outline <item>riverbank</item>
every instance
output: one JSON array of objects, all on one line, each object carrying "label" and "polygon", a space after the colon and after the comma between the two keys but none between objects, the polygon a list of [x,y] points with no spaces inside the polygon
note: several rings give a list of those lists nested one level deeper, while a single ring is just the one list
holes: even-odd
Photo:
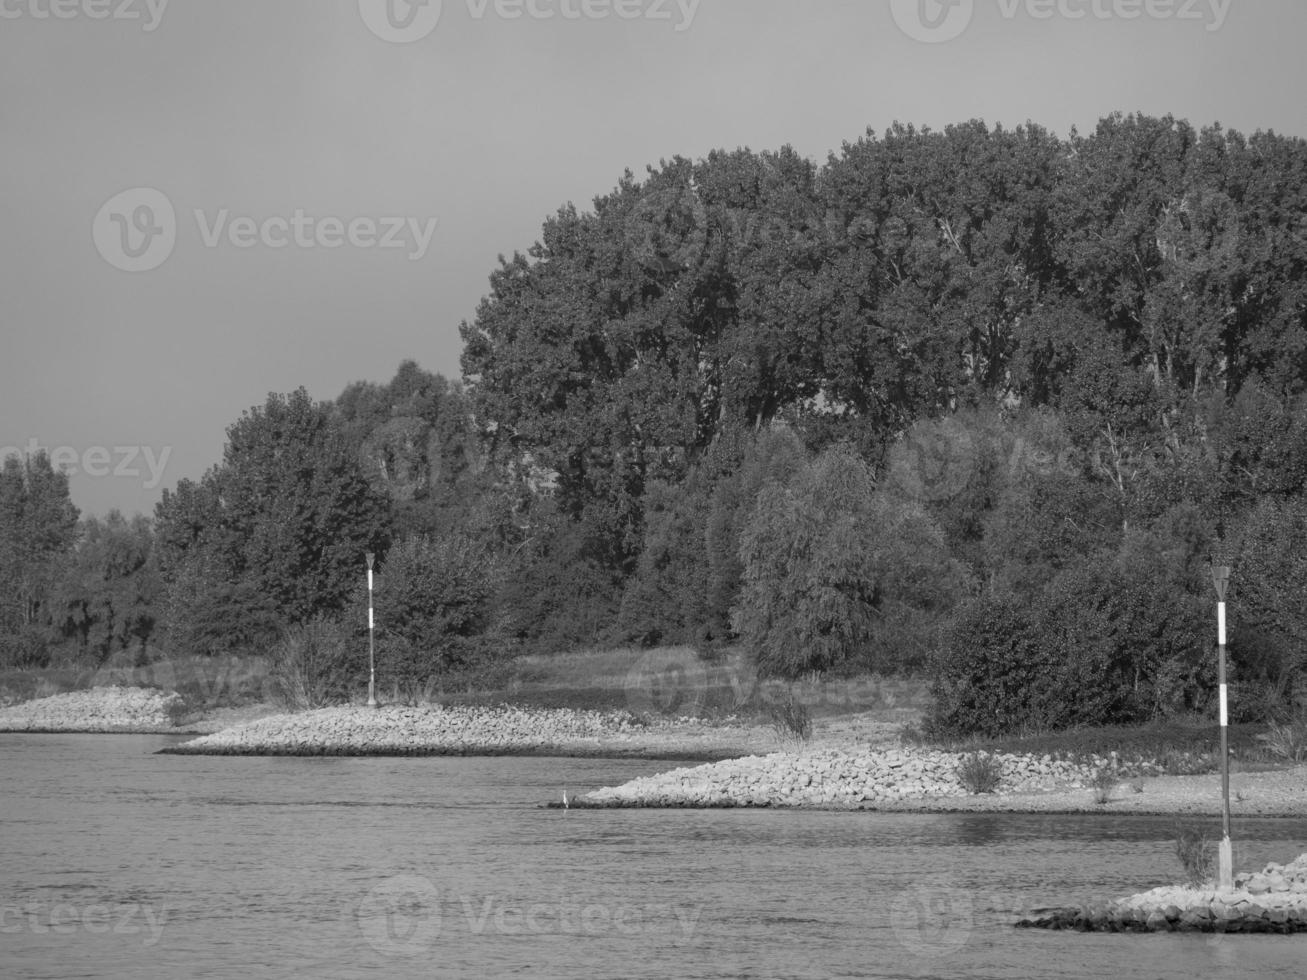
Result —
[{"label": "riverbank", "polygon": [[1019,920],[1017,928],[1117,932],[1231,932],[1285,934],[1307,932],[1307,853],[1287,865],[1271,864],[1259,871],[1235,875],[1232,889],[1223,891],[1210,887],[1161,887],[1113,902],[1102,908],[1073,908],[1050,910],[1040,918]]},{"label": "riverbank", "polygon": [[[684,767],[585,793],[569,804],[581,808],[664,808],[774,807],[929,812],[991,811],[1154,815],[1171,814],[1218,816],[1221,812],[1220,775],[1111,778],[1100,788],[1094,778],[1110,766],[1110,760],[1096,758],[1077,764],[1044,756],[1002,754],[991,757],[1002,769],[995,793],[969,793],[958,773],[964,754],[905,748],[812,748],[800,751],[732,759],[694,767]],[[1235,773],[1231,779],[1231,815],[1250,817],[1307,817],[1307,765],[1291,769]]]},{"label": "riverbank", "polygon": [[70,692],[20,703],[0,709],[0,732],[22,732],[149,733],[176,732],[183,717],[184,705],[182,698],[173,692],[127,687],[104,687]]},{"label": "riverbank", "polygon": [[758,745],[776,742],[775,735],[754,725],[712,725],[695,719],[639,719],[625,711],[427,705],[423,706],[333,707],[293,714],[273,715],[166,748],[169,754],[236,755],[549,755],[622,758],[727,759],[756,750]]}]

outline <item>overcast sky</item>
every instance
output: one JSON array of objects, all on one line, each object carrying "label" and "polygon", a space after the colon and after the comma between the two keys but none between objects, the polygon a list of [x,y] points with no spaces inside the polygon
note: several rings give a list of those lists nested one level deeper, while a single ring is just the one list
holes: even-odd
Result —
[{"label": "overcast sky", "polygon": [[423,7],[390,0],[0,0],[0,312],[0,447],[61,449],[75,503],[89,513],[150,511],[162,491],[219,461],[226,426],[271,392],[305,386],[316,399],[333,398],[351,380],[387,381],[404,357],[452,377],[459,376],[459,322],[473,316],[498,255],[531,246],[545,217],[569,200],[586,209],[624,173],[677,154],[698,158],[715,148],[775,149],[787,143],[814,160],[896,120],[939,127],[974,117],[1009,126],[1032,120],[1064,136],[1114,110],[1171,113],[1195,123],[1307,136],[1307,2],[1279,0],[668,0],[431,0]]}]

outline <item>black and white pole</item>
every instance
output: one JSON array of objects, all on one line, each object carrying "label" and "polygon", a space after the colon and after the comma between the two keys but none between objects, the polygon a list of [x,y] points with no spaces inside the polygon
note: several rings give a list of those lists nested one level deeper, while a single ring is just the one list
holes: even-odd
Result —
[{"label": "black and white pole", "polygon": [[1228,695],[1226,665],[1226,595],[1231,569],[1228,564],[1212,563],[1212,577],[1217,594],[1219,713],[1220,737],[1220,749],[1222,765],[1223,823],[1223,834],[1219,849],[1219,888],[1228,891],[1233,887],[1232,870],[1232,850],[1230,832],[1229,755],[1228,750]]},{"label": "black and white pole", "polygon": [[370,671],[368,707],[373,708],[377,707],[377,702],[375,696],[375,666],[374,633],[373,586],[373,571],[374,555],[371,551],[366,554],[367,566],[369,650]]}]

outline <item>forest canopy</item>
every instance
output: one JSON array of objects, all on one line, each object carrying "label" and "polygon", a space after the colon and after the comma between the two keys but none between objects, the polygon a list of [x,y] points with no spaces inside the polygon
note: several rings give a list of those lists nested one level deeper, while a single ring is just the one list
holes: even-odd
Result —
[{"label": "forest canopy", "polygon": [[406,360],[389,384],[354,383],[331,402],[275,393],[232,425],[222,462],[165,494],[151,523],[88,519],[37,535],[31,513],[67,513],[66,484],[40,460],[7,460],[0,481],[5,590],[0,625],[12,665],[160,647],[204,654],[266,650],[290,629],[333,621],[347,634],[359,624],[356,567],[364,550],[379,554],[383,593],[390,549],[396,629],[385,637],[386,653],[407,678],[532,652],[620,644],[691,643],[707,654],[742,645],[765,674],[908,672],[934,677],[939,730],[1000,732],[1032,718],[1050,727],[1204,710],[1212,687],[1206,561],[1214,550],[1235,556],[1233,667],[1243,712],[1265,718],[1293,703],[1307,612],[1292,585],[1304,575],[1307,451],[1307,144],[1298,139],[1119,113],[1063,139],[1034,124],[1008,129],[973,121],[934,131],[903,125],[847,143],[819,164],[785,148],[664,160],[640,178],[628,172],[587,211],[567,204],[545,220],[538,243],[501,261],[475,316],[461,325],[463,380],[450,382]]}]

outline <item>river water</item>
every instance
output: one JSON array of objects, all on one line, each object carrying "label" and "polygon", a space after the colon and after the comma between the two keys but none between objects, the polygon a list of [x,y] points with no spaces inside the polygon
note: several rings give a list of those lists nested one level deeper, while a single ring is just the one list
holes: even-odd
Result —
[{"label": "river water", "polygon": [[[782,977],[1193,978],[1234,976],[1301,978],[1307,958],[1307,937],[1092,935],[1014,930],[1013,921],[1037,908],[1106,899],[1177,880],[1173,818],[883,814],[749,810],[673,811],[543,809],[541,803],[669,767],[660,762],[524,758],[326,759],[157,756],[167,737],[0,735],[0,977],[470,977]],[[1234,828],[1237,868],[1290,859],[1307,850],[1307,818],[1292,821],[1239,821]]]}]

